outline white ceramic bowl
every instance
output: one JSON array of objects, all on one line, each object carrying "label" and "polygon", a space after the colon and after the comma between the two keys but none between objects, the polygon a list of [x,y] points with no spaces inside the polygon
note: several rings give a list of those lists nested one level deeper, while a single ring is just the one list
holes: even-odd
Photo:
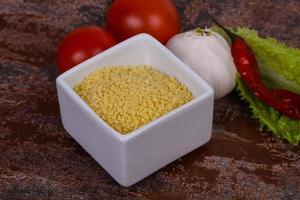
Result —
[{"label": "white ceramic bowl", "polygon": [[[213,112],[213,91],[205,81],[197,75],[174,55],[169,50],[148,34],[139,34],[101,53],[59,76],[56,81],[60,108],[63,126],[76,141],[122,186],[130,186],[175,160],[201,146],[210,140],[211,135]],[[182,83],[186,85],[196,98],[192,101],[132,132],[126,135],[121,135],[100,118],[73,90],[73,87],[87,75],[104,66],[125,65],[140,65],[142,64],[149,65],[169,75],[174,76]]]}]

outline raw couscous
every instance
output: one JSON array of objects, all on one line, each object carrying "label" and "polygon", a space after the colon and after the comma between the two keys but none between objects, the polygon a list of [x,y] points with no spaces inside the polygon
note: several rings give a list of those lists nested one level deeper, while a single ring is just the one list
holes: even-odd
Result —
[{"label": "raw couscous", "polygon": [[186,86],[178,82],[176,78],[167,75],[149,66],[116,66],[114,67],[105,67],[97,70],[84,78],[85,79],[75,86],[74,89],[78,94],[100,117],[121,134],[127,134],[186,103],[192,100],[193,96]]}]

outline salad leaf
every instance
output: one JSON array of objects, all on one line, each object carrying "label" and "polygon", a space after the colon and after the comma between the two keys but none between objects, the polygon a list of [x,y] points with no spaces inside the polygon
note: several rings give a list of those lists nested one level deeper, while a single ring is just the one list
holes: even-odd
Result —
[{"label": "salad leaf", "polygon": [[[278,88],[285,89],[300,94],[300,50],[295,48],[289,48],[284,44],[277,41],[273,38],[266,38],[266,39],[259,37],[256,31],[246,28],[238,28],[236,32],[239,36],[243,37],[254,53],[258,63],[262,78],[266,85],[271,89]],[[256,98],[250,91],[247,86],[243,82],[239,75],[237,78],[237,89],[241,97],[248,102],[255,118],[259,120],[262,129],[265,129],[272,132],[279,137],[286,140],[295,145],[298,145],[300,141],[300,121],[286,116]]]},{"label": "salad leaf", "polygon": [[[286,45],[277,41],[273,38],[263,38],[259,37],[257,31],[247,28],[237,28],[236,32],[231,29],[232,31],[244,38],[247,43],[253,51],[256,57],[259,67],[262,79],[267,86],[271,89],[279,88],[284,89],[300,94],[300,51],[299,49],[287,47]],[[214,26],[210,29],[222,35],[231,46],[231,40],[224,31],[220,27]]]},{"label": "salad leaf", "polygon": [[237,90],[241,97],[243,99],[248,102],[254,116],[256,118],[260,121],[261,129],[265,129],[272,132],[279,137],[288,141],[292,144],[298,145],[300,141],[300,121],[295,119],[290,118],[282,114],[273,108],[267,105],[255,97],[244,83],[241,78],[237,75]]},{"label": "salad leaf", "polygon": [[284,44],[277,41],[273,38],[263,38],[259,37],[257,31],[246,28],[237,28],[236,33],[244,39],[253,51],[256,57],[260,70],[262,78],[266,85],[271,89],[277,88],[286,89],[293,92],[300,94],[300,50],[295,48],[289,48]]},{"label": "salad leaf", "polygon": [[[300,94],[300,50],[295,48],[289,48],[284,44],[277,41],[273,38],[263,38],[259,37],[257,32],[248,28],[237,28],[236,34],[244,38],[255,54],[259,67],[262,79],[269,88],[272,89],[278,88],[285,89]],[[237,75],[237,90],[242,99],[248,102],[254,116],[254,117],[258,119],[262,129],[273,132],[277,136],[288,141],[292,144],[297,145],[300,143],[300,121],[289,117],[282,114],[270,106],[269,106],[255,97],[248,88],[239,75]],[[221,34],[225,39],[229,39],[223,31],[219,28],[213,26],[212,30]]]}]

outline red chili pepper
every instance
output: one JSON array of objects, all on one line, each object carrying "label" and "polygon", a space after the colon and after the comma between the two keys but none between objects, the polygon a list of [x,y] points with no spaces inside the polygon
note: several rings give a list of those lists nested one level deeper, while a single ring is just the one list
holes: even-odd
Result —
[{"label": "red chili pepper", "polygon": [[277,110],[282,113],[290,117],[295,119],[300,120],[300,95],[291,92],[283,89],[279,89],[273,90],[268,89],[261,79],[259,70],[257,62],[254,54],[251,49],[244,40],[244,39],[225,28],[219,23],[213,19],[213,20],[219,27],[223,29],[230,38],[232,42],[231,51],[237,70],[241,76],[242,79],[255,96],[259,99]]},{"label": "red chili pepper", "polygon": [[292,104],[296,106],[299,105],[300,99],[300,95],[298,95],[292,92],[282,89],[277,89],[272,91],[273,95],[277,97],[278,98],[279,98],[284,101]]}]

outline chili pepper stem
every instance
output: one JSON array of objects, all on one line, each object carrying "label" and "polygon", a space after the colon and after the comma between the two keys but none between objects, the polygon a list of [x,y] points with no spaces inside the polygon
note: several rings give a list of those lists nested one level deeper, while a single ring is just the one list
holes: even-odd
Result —
[{"label": "chili pepper stem", "polygon": [[213,18],[212,17],[212,21],[218,26],[228,35],[232,42],[238,38],[239,38],[239,36],[233,33],[228,29],[226,28],[222,25],[216,20]]}]

